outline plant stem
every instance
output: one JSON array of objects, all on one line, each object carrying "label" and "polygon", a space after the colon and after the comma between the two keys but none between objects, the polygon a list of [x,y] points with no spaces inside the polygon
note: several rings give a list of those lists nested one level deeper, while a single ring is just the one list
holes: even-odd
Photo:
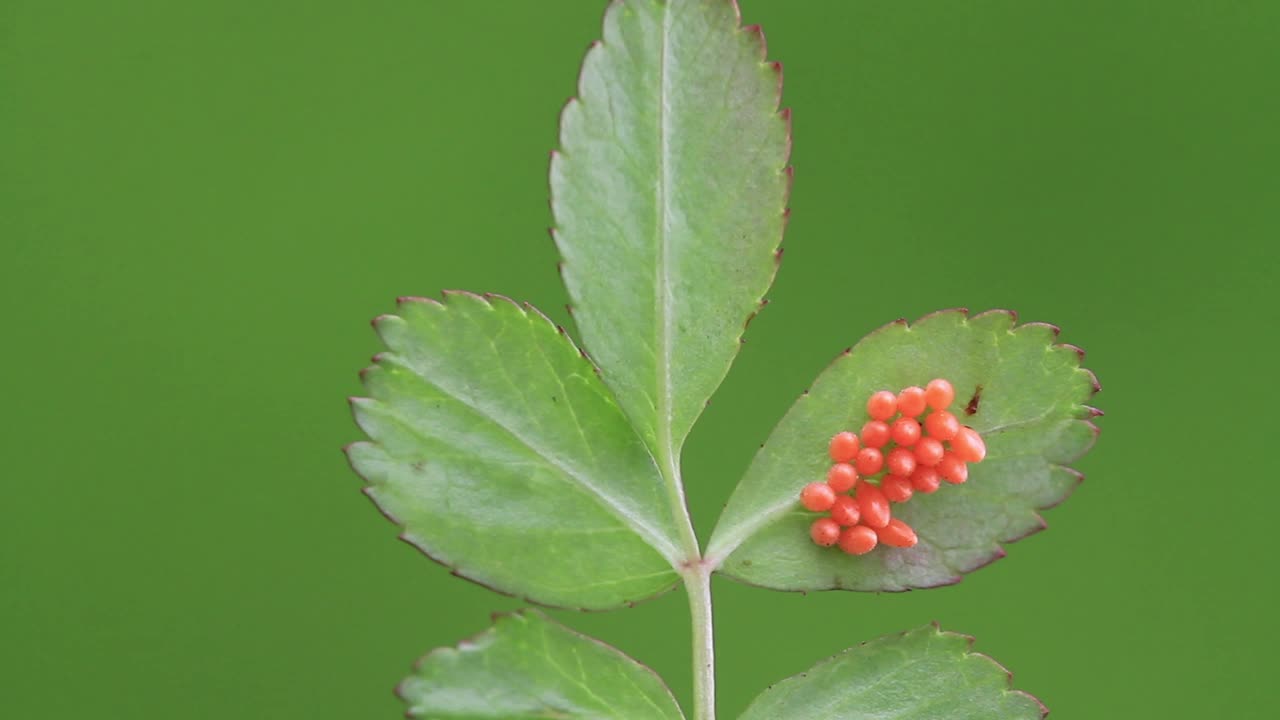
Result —
[{"label": "plant stem", "polygon": [[[678,569],[683,579],[690,605],[693,645],[694,720],[715,720],[715,679],[713,618],[711,592],[711,566],[704,562],[685,496],[677,452],[668,441],[655,457],[666,486],[671,512],[678,521],[681,543],[686,559]],[[669,425],[659,429],[669,437]]]},{"label": "plant stem", "polygon": [[699,562],[688,567],[683,575],[690,606],[693,642],[692,646],[694,698],[694,720],[715,720],[715,670],[713,617],[710,569],[703,563]]}]

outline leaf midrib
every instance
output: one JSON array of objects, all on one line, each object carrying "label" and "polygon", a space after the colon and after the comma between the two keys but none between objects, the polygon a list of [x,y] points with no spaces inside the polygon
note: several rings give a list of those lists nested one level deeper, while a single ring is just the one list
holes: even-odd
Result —
[{"label": "leaf midrib", "polygon": [[[539,444],[523,435],[499,419],[497,414],[470,401],[444,385],[429,378],[406,361],[406,366],[424,382],[488,421],[592,495],[609,511],[631,529],[674,567],[678,566],[680,555],[674,544],[667,539],[664,534],[653,528],[642,518],[635,515],[617,504],[607,493],[590,481],[588,477],[560,459]],[[398,412],[389,405],[383,403],[388,410],[399,416]],[[407,427],[415,427],[405,419]]]},{"label": "leaf midrib", "polygon": [[671,29],[671,2],[662,3],[662,27],[659,58],[659,106],[657,114],[658,156],[658,171],[655,186],[655,209],[658,216],[655,224],[657,255],[654,297],[654,312],[659,326],[655,359],[657,394],[657,416],[656,439],[659,453],[669,458],[673,452],[671,433],[672,422],[671,373],[671,315],[668,265],[670,252],[671,222],[671,209],[668,189],[671,183],[670,173],[670,126],[669,109],[670,91],[668,79],[669,51],[669,36]]},{"label": "leaf midrib", "polygon": [[[757,532],[775,522],[789,511],[796,507],[796,500],[790,496],[780,500],[766,509],[755,514],[751,518],[728,531],[728,540],[718,541],[714,536],[712,543],[708,548],[707,555],[713,566],[717,567]],[[1033,418],[1008,424],[986,432],[984,435],[995,435],[1009,430],[1032,426],[1043,422],[1059,408],[1053,408]],[[1042,453],[1031,453],[1026,456],[1035,456],[1044,457]],[[1050,466],[1061,466],[1061,464],[1049,462]]]},{"label": "leaf midrib", "polygon": [[659,63],[659,90],[657,120],[658,150],[658,169],[655,187],[655,228],[657,249],[654,296],[654,314],[658,326],[655,352],[656,416],[654,457],[663,481],[671,514],[679,522],[680,543],[687,558],[699,557],[699,544],[688,513],[680,472],[677,444],[673,436],[672,348],[673,343],[671,279],[669,273],[672,213],[670,188],[675,184],[671,174],[670,60],[669,39],[673,26],[672,1],[662,3]]}]

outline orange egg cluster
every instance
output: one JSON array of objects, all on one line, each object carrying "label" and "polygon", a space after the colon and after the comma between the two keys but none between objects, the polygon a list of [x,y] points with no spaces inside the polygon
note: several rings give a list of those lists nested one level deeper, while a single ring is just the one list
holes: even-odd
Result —
[{"label": "orange egg cluster", "polygon": [[846,430],[832,437],[828,452],[835,463],[828,471],[826,482],[808,483],[800,493],[801,504],[809,511],[827,513],[812,523],[809,533],[814,543],[824,547],[837,546],[847,554],[866,555],[879,544],[908,548],[917,544],[917,535],[908,524],[892,516],[891,503],[906,503],[916,492],[930,494],[937,491],[942,481],[958,485],[968,479],[968,464],[982,461],[986,454],[985,443],[978,432],[964,424],[948,410],[955,398],[954,388],[946,379],[934,379],[924,388],[911,386],[896,394],[879,390],[868,399],[867,412],[870,418],[858,434]]}]

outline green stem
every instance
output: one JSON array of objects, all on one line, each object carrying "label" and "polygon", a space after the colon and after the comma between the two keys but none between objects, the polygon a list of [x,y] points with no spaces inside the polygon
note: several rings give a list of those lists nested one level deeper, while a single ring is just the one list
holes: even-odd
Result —
[{"label": "green stem", "polygon": [[710,569],[700,562],[688,567],[683,575],[690,606],[693,640],[693,649],[694,720],[715,720],[715,672],[713,616]]},{"label": "green stem", "polygon": [[679,569],[689,598],[693,641],[694,720],[715,720],[715,700],[713,620],[710,579],[712,567],[703,561],[684,494],[677,453],[669,450],[657,458],[660,471],[664,478],[672,514],[677,518],[681,536],[680,540],[686,559]]}]

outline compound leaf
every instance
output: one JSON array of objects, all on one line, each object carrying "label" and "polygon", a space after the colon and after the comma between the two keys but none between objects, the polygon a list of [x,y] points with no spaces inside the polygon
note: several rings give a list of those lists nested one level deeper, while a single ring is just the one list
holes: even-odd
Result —
[{"label": "compound leaf", "polygon": [[426,720],[540,718],[571,720],[676,720],[683,717],[669,690],[654,672],[613,648],[553,622],[540,613],[529,610],[497,617],[492,628],[455,648],[440,648],[425,656],[397,689],[408,708],[408,717]]},{"label": "compound leaf", "polygon": [[352,399],[356,421],[373,442],[356,442],[347,449],[353,467],[368,483],[367,492],[383,512],[404,528],[403,538],[462,576],[498,590],[550,605],[598,609],[628,604],[666,590],[676,582],[677,528],[657,465],[589,363],[559,329],[534,309],[494,296],[446,293],[444,303],[412,297],[401,301],[398,314],[379,317],[374,324],[388,349],[361,375],[370,397]]},{"label": "compound leaf", "polygon": [[[1013,312],[995,311],[969,318],[964,311],[943,311],[910,326],[903,321],[882,328],[839,357],[789,410],[759,452],[727,505],[706,553],[723,574],[750,583],[781,590],[827,590],[894,591],[948,584],[1004,555],[1000,542],[1011,542],[1045,527],[1037,511],[1063,501],[1082,476],[1067,465],[1091,448],[1098,429],[1088,420],[1099,412],[1084,404],[1098,388],[1093,374],[1079,365],[1083,352],[1072,346],[1055,344],[1057,328],[1037,322],[1016,327]],[[984,462],[970,466],[969,482],[913,498],[893,511],[915,529],[920,542],[910,550],[883,546],[861,557],[813,545],[806,532],[815,516],[800,507],[796,499],[803,484],[824,478],[830,462],[825,449],[832,435],[847,428],[856,432],[867,419],[865,403],[873,391],[925,384],[934,377],[949,378],[957,390],[956,414],[983,435],[989,451]],[[964,414],[976,394],[975,413]]]},{"label": "compound leaf", "polygon": [[1011,675],[991,658],[970,651],[972,638],[942,631],[932,624],[900,635],[869,641],[822,662],[806,672],[773,685],[753,702],[739,720],[870,720],[881,717],[902,720],[1041,720],[1048,712],[1040,702],[1028,694],[1010,689]]},{"label": "compound leaf", "polygon": [[728,370],[738,350],[745,323],[758,308],[775,274],[789,184],[790,116],[779,112],[781,66],[765,62],[765,45],[758,27],[743,28],[732,0],[627,0],[612,3],[604,16],[603,40],[593,45],[584,59],[577,97],[566,106],[561,119],[560,150],[553,154],[550,171],[555,240],[562,256],[562,273],[584,345],[635,426],[666,467],[674,466],[687,433]]}]

